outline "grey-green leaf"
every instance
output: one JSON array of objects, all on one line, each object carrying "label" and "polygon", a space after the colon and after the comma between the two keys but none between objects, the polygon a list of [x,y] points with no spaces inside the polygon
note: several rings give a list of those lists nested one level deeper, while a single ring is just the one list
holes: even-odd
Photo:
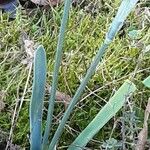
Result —
[{"label": "grey-green leaf", "polygon": [[31,144],[30,149],[33,150],[41,150],[42,134],[41,125],[42,127],[42,115],[43,103],[45,91],[46,73],[46,58],[45,51],[43,47],[44,46],[39,46],[36,51],[35,53],[34,60],[34,69],[33,84],[32,95],[30,105],[30,125],[31,141],[30,139]]},{"label": "grey-green leaf", "polygon": [[124,104],[128,96],[129,97],[136,89],[136,88],[134,84],[128,80],[119,88],[119,89],[114,95],[101,110],[91,122],[79,135],[73,143],[69,146],[68,150],[80,150],[84,148],[88,142],[92,139],[94,135],[98,133],[101,128],[115,115]]},{"label": "grey-green leaf", "polygon": [[52,124],[52,119],[54,108],[54,104],[55,100],[56,92],[58,81],[59,68],[61,64],[62,55],[63,51],[63,45],[65,37],[65,32],[67,25],[69,14],[70,7],[72,2],[72,0],[66,0],[65,3],[64,9],[63,16],[61,23],[61,26],[58,40],[57,49],[55,59],[54,70],[52,84],[51,93],[49,101],[49,104],[47,117],[47,121],[44,134],[43,141],[43,149],[45,150],[45,146],[46,147],[48,143],[48,139],[50,131],[50,128]]}]

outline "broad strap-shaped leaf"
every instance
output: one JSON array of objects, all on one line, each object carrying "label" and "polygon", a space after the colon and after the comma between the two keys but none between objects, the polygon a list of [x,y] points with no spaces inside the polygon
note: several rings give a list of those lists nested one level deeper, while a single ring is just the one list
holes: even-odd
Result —
[{"label": "broad strap-shaped leaf", "polygon": [[126,100],[136,89],[135,85],[131,82],[128,79],[118,90],[114,95],[101,110],[91,122],[79,135],[73,143],[69,146],[68,150],[82,150],[86,145],[93,137],[96,133],[97,134],[102,127],[117,113],[124,104]]},{"label": "broad strap-shaped leaf", "polygon": [[35,53],[34,62],[34,69],[33,84],[32,95],[30,105],[30,123],[31,143],[30,149],[33,150],[41,150],[42,133],[41,129],[42,121],[42,115],[43,103],[45,91],[46,73],[46,58],[45,51],[43,47],[44,46],[39,46],[36,51]]},{"label": "broad strap-shaped leaf", "polygon": [[150,88],[150,76],[148,76],[143,82],[143,83],[146,87]]},{"label": "broad strap-shaped leaf", "polygon": [[[102,45],[99,49],[98,52],[95,57],[93,62],[91,64],[87,72],[80,85],[70,103],[56,131],[53,138],[52,139],[50,144],[49,149],[50,150],[54,149],[54,147],[58,141],[58,140],[60,137],[64,128],[65,124],[69,117],[73,109],[80,98],[81,94],[83,93],[84,89],[86,86],[88,82],[94,73],[99,63],[102,59],[103,55],[104,55],[107,48],[112,40],[119,30],[123,24],[123,23],[127,16],[131,11],[132,9],[136,4],[136,2],[139,0],[123,0],[121,5],[119,8],[119,12],[118,10],[117,16],[113,22],[107,35],[106,34],[106,39]],[[121,25],[119,22],[119,29],[118,27],[118,23],[116,18],[119,18]],[[127,6],[125,5],[126,3],[127,5]],[[120,13],[120,17],[119,16]]]}]

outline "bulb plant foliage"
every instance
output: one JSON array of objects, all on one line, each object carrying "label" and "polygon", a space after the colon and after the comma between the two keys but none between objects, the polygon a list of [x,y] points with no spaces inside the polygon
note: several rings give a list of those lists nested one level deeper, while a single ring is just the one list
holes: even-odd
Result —
[{"label": "bulb plant foliage", "polygon": [[[42,115],[43,105],[46,77],[46,56],[45,51],[43,46],[39,46],[35,52],[34,61],[34,71],[33,84],[32,95],[30,105],[30,149],[33,150],[54,150],[57,144],[65,126],[65,124],[84,90],[88,82],[94,73],[98,65],[101,61],[104,54],[105,54],[106,50],[114,38],[117,33],[121,28],[125,20],[129,14],[135,6],[138,0],[124,0],[122,1],[117,13],[111,24],[109,29],[106,35],[103,43],[100,47],[95,57],[88,70],[79,87],[76,91],[66,111],[65,112],[63,117],[54,135],[49,142],[49,137],[51,129],[55,98],[58,81],[58,75],[62,57],[65,32],[67,26],[69,11],[71,4],[72,0],[65,0],[64,9],[60,30],[57,47],[55,61],[53,76],[52,81],[51,94],[49,100],[49,105],[47,117],[45,130],[43,135],[42,132]],[[106,104],[89,124],[79,135],[75,140],[68,148],[68,150],[82,150],[93,137],[121,108],[124,105],[125,101],[136,89],[135,85],[131,81],[127,80],[110,99]],[[144,81],[144,83],[148,84],[149,78]]]}]

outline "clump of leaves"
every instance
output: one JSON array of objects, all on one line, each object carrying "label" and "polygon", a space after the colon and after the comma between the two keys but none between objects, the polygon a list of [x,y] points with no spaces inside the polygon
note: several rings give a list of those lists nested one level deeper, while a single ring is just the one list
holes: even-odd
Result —
[{"label": "clump of leaves", "polygon": [[[45,130],[43,138],[42,137],[41,129],[42,121],[42,112],[44,93],[44,89],[46,73],[45,52],[43,47],[41,46],[38,48],[35,54],[35,58],[34,63],[35,61],[34,72],[34,82],[33,87],[32,98],[30,108],[30,121],[31,143],[31,149],[47,149],[51,150],[55,148],[58,141],[63,131],[65,124],[69,117],[72,111],[84,90],[89,80],[94,73],[106,50],[112,41],[119,30],[121,29],[126,18],[132,9],[136,4],[138,0],[132,0],[134,1],[127,0],[123,0],[117,14],[112,23],[104,40],[104,42],[98,51],[97,55],[96,55],[80,85],[70,103],[51,141],[49,145],[49,135],[51,127],[54,108],[55,97],[58,81],[58,75],[62,57],[62,52],[66,27],[69,13],[70,6],[72,2],[71,0],[66,0],[65,3],[64,12],[61,25],[56,54],[54,69],[52,85],[51,91],[51,95],[49,101],[49,105],[47,117],[47,121]],[[116,114],[123,105],[125,101],[128,96],[136,90],[135,86],[131,81],[126,81],[115,94],[110,100],[97,115],[93,120],[69,147],[68,149],[72,150],[76,150],[81,149],[86,146],[86,145],[101,128]]]}]

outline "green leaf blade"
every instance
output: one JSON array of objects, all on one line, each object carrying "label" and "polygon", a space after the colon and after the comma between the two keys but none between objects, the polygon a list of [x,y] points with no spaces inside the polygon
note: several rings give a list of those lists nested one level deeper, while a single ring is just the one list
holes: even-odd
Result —
[{"label": "green leaf blade", "polygon": [[61,23],[60,31],[58,41],[56,54],[55,59],[54,71],[52,83],[51,93],[49,101],[49,106],[48,110],[47,121],[45,130],[43,140],[43,149],[45,150],[45,147],[47,147],[49,141],[48,141],[50,130],[50,129],[52,122],[52,118],[54,109],[54,105],[56,92],[58,81],[59,68],[61,63],[63,49],[63,45],[65,37],[65,33],[67,25],[67,23],[69,16],[69,12],[72,1],[73,0],[66,0],[65,3],[63,15]]},{"label": "green leaf blade", "polygon": [[122,27],[125,20],[131,11],[135,6],[136,4],[139,0],[123,0],[114,19],[113,18],[113,22],[112,22],[110,27],[106,35],[105,43],[110,43],[114,38],[117,33],[121,28]]},{"label": "green leaf blade", "polygon": [[31,140],[31,144],[30,149],[33,150],[41,150],[42,132],[41,125],[42,127],[42,117],[43,103],[45,91],[46,75],[46,58],[45,51],[43,47],[44,46],[39,46],[36,51],[35,53],[34,62],[34,71],[33,84],[32,95],[30,105],[30,126]]},{"label": "green leaf blade", "polygon": [[118,112],[125,102],[126,98],[136,90],[136,88],[134,84],[128,80],[119,88],[119,89],[103,108],[101,110],[91,122],[80,134],[73,143],[69,146],[68,150],[80,150],[85,147],[88,142],[92,139],[95,134],[97,134],[102,127]]}]

